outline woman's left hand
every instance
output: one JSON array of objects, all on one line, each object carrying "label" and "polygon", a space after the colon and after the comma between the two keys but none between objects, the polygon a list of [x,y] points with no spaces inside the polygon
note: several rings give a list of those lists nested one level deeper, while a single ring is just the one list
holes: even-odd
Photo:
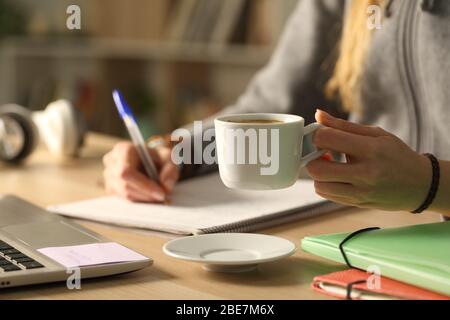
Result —
[{"label": "woman's left hand", "polygon": [[431,181],[431,165],[428,158],[415,152],[397,137],[379,128],[360,125],[336,118],[322,111],[317,111],[316,116],[317,121],[326,127],[317,131],[314,137],[314,143],[319,148],[338,152],[346,155],[346,163],[336,162],[319,159],[311,162],[307,167],[310,176],[314,179],[316,192],[321,196],[332,201],[348,205],[366,208],[373,208],[391,211],[413,211],[421,205],[427,194]]}]

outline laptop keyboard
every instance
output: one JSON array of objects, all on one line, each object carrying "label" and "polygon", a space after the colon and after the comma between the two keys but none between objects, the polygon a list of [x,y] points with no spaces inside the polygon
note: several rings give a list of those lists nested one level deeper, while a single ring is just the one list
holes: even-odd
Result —
[{"label": "laptop keyboard", "polygon": [[24,254],[10,245],[5,242],[0,240],[0,272],[9,272],[14,271],[34,269],[39,268],[43,268],[44,266],[38,262]]}]

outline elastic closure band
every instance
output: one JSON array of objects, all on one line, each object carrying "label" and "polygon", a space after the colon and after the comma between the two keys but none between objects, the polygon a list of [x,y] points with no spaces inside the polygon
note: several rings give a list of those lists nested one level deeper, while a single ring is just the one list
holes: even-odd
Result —
[{"label": "elastic closure band", "polygon": [[378,227],[370,227],[372,228],[367,228],[356,231],[350,234],[339,244],[339,248],[343,258],[348,267],[351,268],[358,269],[351,265],[346,254],[344,250],[344,244],[351,239],[358,235],[362,233],[381,229]]},{"label": "elastic closure band", "polygon": [[353,287],[356,285],[366,283],[366,280],[359,280],[348,284],[346,290],[346,299],[349,300],[354,300],[352,299],[352,295]]}]

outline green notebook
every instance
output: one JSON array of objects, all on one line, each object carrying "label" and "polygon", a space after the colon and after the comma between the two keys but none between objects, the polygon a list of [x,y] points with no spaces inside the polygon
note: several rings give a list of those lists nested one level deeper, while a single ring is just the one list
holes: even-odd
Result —
[{"label": "green notebook", "polygon": [[[344,248],[347,258],[352,266],[365,270],[372,266],[377,266],[383,276],[397,280],[443,294],[450,295],[450,222],[438,223],[368,231],[357,235],[346,242]],[[303,238],[301,245],[304,251],[341,263],[346,263],[339,249],[339,245],[350,233],[340,233]]]}]

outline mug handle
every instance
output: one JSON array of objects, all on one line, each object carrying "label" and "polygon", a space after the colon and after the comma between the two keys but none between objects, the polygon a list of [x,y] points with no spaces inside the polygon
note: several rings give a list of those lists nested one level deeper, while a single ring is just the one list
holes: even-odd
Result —
[{"label": "mug handle", "polygon": [[[310,153],[301,159],[301,167],[305,166],[310,162],[317,159],[322,156],[326,153],[326,150],[317,150]],[[318,129],[323,128],[324,126],[318,123],[314,123],[309,125],[304,128],[304,136],[303,138],[308,135],[315,133]]]}]

